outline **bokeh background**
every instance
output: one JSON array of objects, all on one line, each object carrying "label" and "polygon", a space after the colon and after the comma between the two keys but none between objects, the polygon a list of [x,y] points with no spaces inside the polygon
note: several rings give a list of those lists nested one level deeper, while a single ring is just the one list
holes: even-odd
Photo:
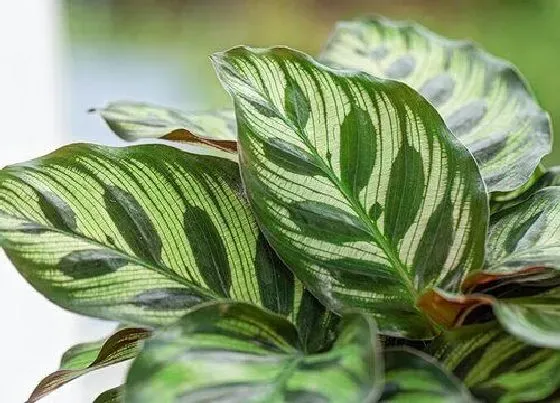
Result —
[{"label": "bokeh background", "polygon": [[[554,126],[560,128],[560,0],[196,0],[20,0],[2,3],[0,15],[0,46],[4,58],[0,66],[0,109],[3,119],[0,147],[0,166],[45,153],[64,143],[84,141],[115,145],[123,143],[114,137],[98,118],[85,112],[91,107],[102,106],[111,100],[126,99],[145,101],[191,110],[225,106],[229,101],[214,75],[208,57],[213,52],[239,44],[258,46],[287,45],[312,54],[318,54],[335,21],[373,13],[399,19],[416,20],[434,31],[453,38],[475,40],[490,52],[515,63],[531,85],[540,103],[551,115]],[[96,339],[111,329],[113,324],[82,318],[59,309],[34,292],[19,276],[0,251],[0,316],[3,320],[0,336],[3,357],[0,361],[0,402],[23,402],[39,378],[56,368],[61,353],[74,342]],[[117,385],[124,372],[122,368],[87,377],[50,396],[45,402],[89,402],[103,389]],[[556,151],[545,159],[547,165],[560,164],[560,140]]]}]

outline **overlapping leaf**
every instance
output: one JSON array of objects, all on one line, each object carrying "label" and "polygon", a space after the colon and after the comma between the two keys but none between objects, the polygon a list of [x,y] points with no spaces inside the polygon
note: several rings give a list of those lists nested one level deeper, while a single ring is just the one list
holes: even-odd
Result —
[{"label": "overlapping leaf", "polygon": [[368,316],[352,315],[344,318],[338,338],[330,350],[317,354],[306,354],[293,325],[282,318],[248,304],[223,302],[203,305],[194,309],[175,324],[160,332],[147,342],[142,352],[132,364],[125,386],[125,402],[219,402],[374,402],[379,394],[383,376],[375,328]]},{"label": "overlapping leaf", "polygon": [[[5,168],[0,173],[0,244],[23,276],[39,291],[57,304],[79,313],[144,325],[157,325],[172,322],[193,306],[207,300],[227,298],[255,303],[288,317],[299,325],[310,328],[322,323],[324,308],[308,294],[270,248],[261,234],[243,197],[237,165],[227,160],[213,157],[187,154],[171,147],[156,145],[116,148],[87,145],[70,145],[39,159]],[[306,316],[298,316],[301,304]]]},{"label": "overlapping leaf", "polygon": [[131,328],[123,328],[112,335],[107,339],[97,342],[89,343],[76,346],[69,350],[64,356],[59,370],[49,375],[41,381],[32,393],[27,402],[30,403],[35,402],[54,390],[75,379],[90,372],[124,361],[134,358],[139,350],[140,342],[150,336],[150,331],[142,328]]},{"label": "overlapping leaf", "polygon": [[104,119],[115,134],[127,141],[158,138],[201,147],[204,152],[231,159],[236,161],[237,156],[236,152],[237,148],[235,126],[235,118],[232,110],[219,110],[204,112],[186,112],[151,104],[126,101],[109,103],[105,108],[91,110],[98,113]]},{"label": "overlapping leaf", "polygon": [[497,213],[492,216],[488,239],[485,275],[526,275],[534,272],[539,273],[548,268],[554,275],[560,268],[560,187],[552,186],[538,191],[532,195],[525,201],[513,207]]},{"label": "overlapping leaf", "polygon": [[484,180],[490,191],[508,191],[523,185],[530,177],[542,157],[551,151],[551,129],[548,115],[537,104],[520,73],[511,65],[486,53],[469,42],[447,40],[415,24],[395,22],[382,18],[367,18],[339,23],[320,57],[320,61],[334,67],[357,69],[374,75],[402,81],[416,89],[436,107],[453,133],[468,147],[479,163]]},{"label": "overlapping leaf", "polygon": [[374,315],[383,333],[419,338],[431,336],[430,326],[416,304],[419,297],[434,287],[455,291],[468,272],[481,267],[488,212],[486,193],[476,163],[468,151],[449,132],[434,108],[414,91],[402,83],[379,80],[363,73],[342,73],[323,67],[301,53],[283,48],[264,50],[237,48],[213,57],[221,81],[234,98],[239,137],[241,171],[250,201],[265,235],[285,262],[323,303],[338,313],[349,307],[364,310]]},{"label": "overlapping leaf", "polygon": [[496,193],[492,195],[491,202],[491,209],[492,214],[513,206],[528,199],[532,195],[538,191],[546,187],[560,185],[560,166],[556,166],[548,169],[541,166],[539,166],[534,173],[531,179],[524,185],[515,191],[503,193]]},{"label": "overlapping leaf", "polygon": [[529,402],[553,402],[560,397],[560,351],[528,345],[506,332],[495,322],[481,325],[474,325],[449,332],[436,341],[435,348],[437,358],[470,388],[475,397],[487,402],[506,403]]},{"label": "overlapping leaf", "polygon": [[474,399],[459,381],[430,356],[407,348],[393,348],[385,351],[385,386],[379,402],[404,403],[473,403]]}]

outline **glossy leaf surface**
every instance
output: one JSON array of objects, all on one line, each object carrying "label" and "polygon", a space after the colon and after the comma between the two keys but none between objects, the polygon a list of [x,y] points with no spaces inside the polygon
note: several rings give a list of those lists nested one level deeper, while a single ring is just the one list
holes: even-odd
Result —
[{"label": "glossy leaf surface", "polygon": [[419,338],[430,337],[431,329],[423,314],[416,306],[417,299],[427,291],[437,287],[452,291],[457,290],[462,278],[482,265],[488,206],[483,183],[473,157],[449,132],[433,107],[410,88],[399,82],[378,80],[364,73],[340,73],[318,64],[304,54],[284,48],[261,50],[240,47],[214,56],[215,66],[223,84],[234,99],[239,134],[241,171],[250,201],[264,234],[283,260],[322,302],[337,313],[349,308],[358,308],[374,315],[382,333]]},{"label": "glossy leaf surface", "polygon": [[385,367],[386,371],[384,391],[379,401],[389,403],[406,403],[410,402],[419,403],[474,403],[474,400],[467,390],[457,379],[430,356],[407,348],[393,348],[385,351]]},{"label": "glossy leaf surface", "polygon": [[125,386],[125,402],[141,403],[146,402],[240,402],[374,402],[379,394],[383,377],[375,327],[369,318],[359,315],[351,315],[344,319],[337,339],[330,350],[317,354],[306,354],[298,338],[298,334],[294,326],[283,318],[249,304],[221,302],[203,305],[194,309],[175,324],[160,332],[147,342],[142,352],[132,364]]}]

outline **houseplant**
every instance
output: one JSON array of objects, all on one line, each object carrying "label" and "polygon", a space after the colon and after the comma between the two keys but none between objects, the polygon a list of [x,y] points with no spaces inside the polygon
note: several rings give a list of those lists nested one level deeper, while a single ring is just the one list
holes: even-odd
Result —
[{"label": "houseplant", "polygon": [[115,102],[97,111],[116,134],[127,140],[153,138],[170,143],[114,148],[82,144],[66,146],[46,156],[2,169],[0,176],[0,243],[17,269],[35,289],[65,309],[122,323],[107,339],[74,346],[63,356],[60,369],[40,382],[28,401],[35,401],[65,383],[95,369],[134,358],[124,386],[102,393],[97,402],[247,401],[344,402],[396,401],[489,402],[550,401],[560,396],[560,342],[558,270],[560,258],[558,169],[539,166],[540,159],[550,151],[552,135],[548,115],[541,109],[516,69],[469,43],[449,41],[413,24],[370,18],[340,23],[317,59],[287,48],[258,49],[239,47],[211,56],[214,68],[233,101],[233,109],[193,114],[141,103]]}]

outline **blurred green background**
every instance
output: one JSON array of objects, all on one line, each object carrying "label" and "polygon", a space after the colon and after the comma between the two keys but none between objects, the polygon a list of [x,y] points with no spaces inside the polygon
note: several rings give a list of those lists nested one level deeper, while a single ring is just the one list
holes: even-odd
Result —
[{"label": "blurred green background", "polygon": [[[96,141],[103,143],[118,143],[97,118],[86,115],[85,111],[92,106],[101,106],[110,100],[127,99],[152,102],[187,109],[205,109],[227,105],[228,100],[215,77],[208,58],[208,54],[239,44],[258,46],[287,45],[315,55],[326,40],[335,21],[373,13],[397,19],[415,20],[440,34],[459,39],[473,39],[489,51],[516,64],[529,82],[542,106],[551,114],[553,124],[560,129],[560,76],[557,71],[560,60],[560,0],[392,0],[197,0],[65,0],[64,19],[67,45],[65,49],[65,82],[68,115],[71,120],[72,140]],[[560,141],[558,147],[545,161],[547,165],[560,164]]]}]

